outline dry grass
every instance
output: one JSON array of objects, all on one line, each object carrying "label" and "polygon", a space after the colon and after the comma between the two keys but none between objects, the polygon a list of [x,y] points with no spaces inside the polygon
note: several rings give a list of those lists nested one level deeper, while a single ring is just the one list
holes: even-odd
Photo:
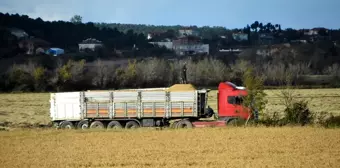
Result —
[{"label": "dry grass", "polygon": [[[37,123],[42,124],[46,124],[50,121],[49,114],[49,93],[41,93],[37,94],[31,93],[27,94],[26,93],[22,94],[0,94],[0,122],[10,122],[15,124],[22,123],[26,123],[33,124]],[[310,107],[313,112],[319,112],[323,111],[332,113],[340,116],[340,89],[300,89],[294,91],[295,94],[308,100],[310,100]],[[267,97],[269,101],[265,112],[282,112],[284,108],[277,94],[279,94],[279,90],[265,90],[269,97]],[[209,105],[217,112],[217,96],[216,91],[211,91],[209,94]]]},{"label": "dry grass", "polygon": [[0,94],[0,122],[5,122],[5,121],[17,124],[19,123],[23,123],[36,124],[34,123],[46,124],[50,121],[49,114],[49,110],[50,106],[49,101],[50,97],[49,93],[18,93],[14,94]]},{"label": "dry grass", "polygon": [[0,163],[1,167],[115,167],[214,167],[218,168],[227,167],[338,167],[340,163],[340,133],[338,129],[307,128],[286,128],[205,128],[186,130],[166,130],[160,131],[144,129],[129,131],[119,131],[115,132],[107,131],[62,131],[50,130],[44,131],[34,130],[22,131],[0,132]]}]

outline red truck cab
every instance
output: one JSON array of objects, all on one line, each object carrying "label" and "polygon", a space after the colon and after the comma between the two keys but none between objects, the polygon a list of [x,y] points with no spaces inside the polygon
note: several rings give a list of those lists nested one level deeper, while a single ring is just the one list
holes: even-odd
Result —
[{"label": "red truck cab", "polygon": [[[221,82],[219,85],[218,89],[217,102],[217,111],[218,109],[217,116],[217,120],[207,121],[197,121],[192,123],[196,127],[205,127],[209,126],[216,127],[223,127],[227,125],[232,121],[234,121],[238,119],[246,120],[251,114],[249,109],[243,106],[242,107],[242,103],[243,97],[247,95],[247,90],[243,87],[239,87],[234,84],[230,82]],[[214,113],[210,107],[209,106],[210,112],[210,113]]]},{"label": "red truck cab", "polygon": [[249,109],[248,109],[243,106],[242,105],[242,97],[246,96],[247,92],[244,87],[239,87],[234,84],[230,82],[223,82],[219,84],[218,91],[218,116],[219,120],[227,120],[233,118],[237,118],[246,119],[250,116]]}]

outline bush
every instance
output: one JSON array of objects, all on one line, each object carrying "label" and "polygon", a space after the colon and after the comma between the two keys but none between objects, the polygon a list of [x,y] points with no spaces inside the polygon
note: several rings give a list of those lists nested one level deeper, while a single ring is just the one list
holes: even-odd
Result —
[{"label": "bush", "polygon": [[340,116],[332,116],[325,121],[325,125],[323,126],[328,127],[340,127]]},{"label": "bush", "polygon": [[259,119],[258,123],[261,124],[265,125],[266,126],[275,126],[282,125],[282,120],[280,119],[279,114],[278,112],[275,112],[271,114],[263,114],[263,116]]},{"label": "bush", "polygon": [[303,126],[312,122],[313,116],[312,118],[312,114],[308,107],[308,102],[304,100],[299,100],[301,101],[294,102],[291,106],[285,107],[287,108],[283,111],[285,115],[283,119],[286,124],[300,124]]},{"label": "bush", "polygon": [[320,122],[318,123],[327,128],[337,127],[340,127],[340,116],[335,116],[331,114],[330,117],[326,118]]},{"label": "bush", "polygon": [[12,91],[33,91],[34,89],[34,78],[33,73],[35,69],[34,65],[30,63],[31,64],[27,64],[13,65],[12,67],[8,72],[8,84]]}]

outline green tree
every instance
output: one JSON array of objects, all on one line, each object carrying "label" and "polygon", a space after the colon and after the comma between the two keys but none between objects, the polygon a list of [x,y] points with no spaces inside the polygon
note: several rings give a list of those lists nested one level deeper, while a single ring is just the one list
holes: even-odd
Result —
[{"label": "green tree", "polygon": [[82,16],[78,15],[74,15],[70,20],[70,22],[75,23],[73,24],[78,24],[82,23]]},{"label": "green tree", "polygon": [[252,68],[248,68],[244,74],[243,77],[243,85],[246,87],[248,95],[244,97],[243,102],[243,106],[248,109],[250,110],[251,115],[250,115],[245,123],[245,127],[247,125],[251,117],[254,117],[260,113],[264,110],[267,103],[266,97],[266,93],[264,93],[264,89],[263,80],[261,77],[256,76]]},{"label": "green tree", "polygon": [[36,91],[44,91],[46,88],[46,83],[47,79],[46,74],[46,69],[44,67],[38,66],[40,67],[35,68],[33,72],[34,83],[34,87]]}]

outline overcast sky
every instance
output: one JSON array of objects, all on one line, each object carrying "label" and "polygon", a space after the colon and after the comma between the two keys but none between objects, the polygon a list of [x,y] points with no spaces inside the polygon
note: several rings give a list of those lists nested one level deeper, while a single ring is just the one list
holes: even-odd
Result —
[{"label": "overcast sky", "polygon": [[223,26],[229,28],[241,28],[257,20],[261,22],[268,22],[281,24],[283,28],[291,27],[294,28],[311,28],[315,27],[340,28],[340,0],[0,0],[0,12],[5,13],[15,13],[24,14],[34,18],[40,17],[44,20],[69,20],[73,15],[78,14],[82,16],[84,22],[130,23],[141,24],[172,25]]}]

